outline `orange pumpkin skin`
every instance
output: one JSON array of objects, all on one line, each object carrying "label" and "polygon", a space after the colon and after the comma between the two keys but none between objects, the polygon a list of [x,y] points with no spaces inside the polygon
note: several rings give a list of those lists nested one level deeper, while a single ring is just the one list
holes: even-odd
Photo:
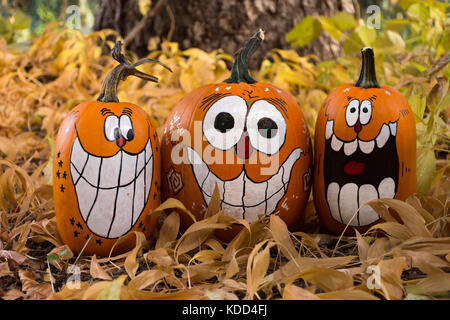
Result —
[{"label": "orange pumpkin skin", "polygon": [[[71,111],[60,127],[56,140],[53,164],[53,185],[56,220],[59,233],[62,239],[74,252],[79,253],[91,236],[92,238],[82,253],[88,255],[108,256],[112,247],[119,237],[123,237],[115,247],[113,253],[118,254],[133,248],[135,244],[135,231],[143,232],[149,238],[157,221],[148,215],[149,211],[157,207],[160,202],[160,155],[158,138],[147,114],[138,106],[128,103],[106,103],[94,101],[80,104]],[[107,140],[107,117],[114,123],[114,119],[130,118],[135,138],[128,140],[120,148],[118,142]],[[121,131],[125,127],[121,121]],[[96,184],[103,188],[97,190]]]},{"label": "orange pumpkin skin", "polygon": [[[294,227],[300,220],[309,196],[312,177],[312,151],[309,133],[302,112],[292,96],[269,84],[257,83],[252,84],[242,83],[221,83],[202,86],[186,95],[173,109],[165,124],[161,143],[162,153],[162,199],[173,197],[181,201],[195,216],[198,221],[203,218],[214,188],[213,182],[217,182],[221,199],[221,206],[225,214],[250,221],[256,220],[260,214],[278,214],[289,227]],[[247,159],[238,156],[238,142],[229,144],[229,148],[218,148],[212,145],[205,134],[204,128],[212,125],[207,115],[219,104],[228,100],[238,105],[239,112],[220,107],[216,112],[230,112],[238,124],[240,115],[247,120],[247,131],[243,130],[237,132],[238,140],[242,142],[243,136],[248,132],[252,149]],[[285,139],[277,152],[271,155],[265,154],[258,150],[259,145],[253,145],[250,127],[256,125],[250,121],[252,109],[267,103],[264,108],[274,108],[266,114],[260,110],[261,116],[283,116],[277,120],[281,129],[283,120],[286,125]],[[262,199],[269,198],[273,191],[264,189],[270,184],[269,189],[277,184],[275,176],[283,164],[286,169],[285,189],[274,195],[275,200],[265,207],[266,203],[253,207],[237,208],[224,203],[224,199],[229,203],[260,203]],[[207,167],[208,175],[216,180],[203,179],[205,173],[195,169],[189,157],[189,150],[181,148],[182,144],[190,146]],[[231,229],[217,230],[216,235],[224,241],[230,241],[242,227],[235,225]],[[184,229],[192,223],[192,219],[181,212],[182,225]],[[206,163],[209,154],[218,159],[223,159],[222,163]],[[268,163],[274,163],[273,167],[268,174],[262,174],[262,168],[269,168]],[[243,179],[247,182],[245,192],[242,183]],[[184,161],[173,159],[179,155]],[[183,134],[178,138],[176,132]],[[191,150],[191,160],[194,154]]]},{"label": "orange pumpkin skin", "polygon": [[[339,86],[326,98],[318,115],[316,124],[314,153],[315,157],[313,191],[314,201],[321,225],[334,234],[341,234],[344,230],[347,235],[354,234],[354,227],[360,232],[365,232],[373,225],[380,222],[380,218],[370,206],[363,206],[352,221],[352,216],[364,202],[378,198],[393,198],[403,200],[416,191],[416,136],[414,116],[405,98],[396,90],[387,86],[376,88],[362,88],[350,83]],[[355,115],[359,110],[359,117]]]}]

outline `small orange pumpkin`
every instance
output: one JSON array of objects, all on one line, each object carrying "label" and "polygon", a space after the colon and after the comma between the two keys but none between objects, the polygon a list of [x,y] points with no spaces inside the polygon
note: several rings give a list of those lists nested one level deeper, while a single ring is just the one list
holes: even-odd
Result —
[{"label": "small orange pumpkin", "polygon": [[[211,199],[216,185],[220,194],[221,204],[224,214],[251,222],[257,220],[259,215],[277,214],[291,227],[295,226],[300,220],[310,193],[310,187],[312,180],[312,151],[309,132],[303,115],[294,98],[289,94],[270,84],[258,83],[248,74],[247,61],[263,40],[263,31],[256,33],[239,53],[233,66],[230,78],[221,83],[205,85],[188,94],[174,107],[165,125],[162,140],[162,173],[163,199],[174,197],[181,201],[198,219],[202,218]],[[229,241],[242,227],[235,226],[229,230],[221,230],[216,233],[222,240]],[[186,228],[193,221],[185,214],[181,213],[183,227]]]},{"label": "small orange pumpkin", "polygon": [[356,210],[369,200],[380,198],[394,198],[403,200],[416,191],[416,134],[414,117],[406,99],[396,90],[388,86],[380,86],[376,78],[373,48],[362,48],[362,67],[359,79],[355,84],[344,84],[335,89],[326,99],[318,115],[315,131],[315,158],[313,195],[315,204],[321,224],[330,231],[336,234],[342,233],[348,224],[345,234],[351,234],[355,228],[364,233],[370,226],[380,221],[378,214],[368,205],[363,206],[355,216]]},{"label": "small orange pumpkin", "polygon": [[134,68],[140,64],[157,61],[152,59],[143,59],[131,65],[121,52],[121,42],[118,42],[112,52],[113,57],[120,62],[108,75],[103,84],[98,100],[80,104],[71,111],[61,125],[56,139],[53,163],[53,188],[56,220],[59,233],[62,239],[74,252],[78,253],[83,249],[85,254],[107,256],[118,238],[122,236],[113,253],[120,253],[133,247],[135,240],[134,230],[142,232],[148,237],[154,229],[155,219],[148,216],[148,212],[160,204],[160,154],[158,137],[147,113],[137,105],[118,101],[116,94],[118,83],[131,74],[146,80],[157,82],[158,78],[142,73]]}]

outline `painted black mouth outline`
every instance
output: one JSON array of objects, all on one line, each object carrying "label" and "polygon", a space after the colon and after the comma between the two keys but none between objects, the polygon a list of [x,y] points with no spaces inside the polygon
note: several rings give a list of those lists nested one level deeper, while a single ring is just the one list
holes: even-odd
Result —
[{"label": "painted black mouth outline", "polygon": [[[154,156],[150,136],[148,139],[143,149],[137,153],[131,153],[121,148],[113,155],[105,157],[100,157],[92,154],[85,149],[77,133],[77,134],[72,146],[70,154],[70,175],[72,183],[77,200],[77,204],[81,217],[89,231],[99,237],[110,239],[117,239],[126,234],[134,227],[141,216],[147,204],[150,197],[150,192],[154,179],[153,169],[154,167],[153,162]],[[121,153],[120,160],[120,167],[118,175],[119,179],[119,184],[114,187],[101,187],[93,185],[90,181],[83,176],[84,170],[88,162],[90,157],[99,158],[100,160],[100,164],[98,170],[98,184],[100,184],[101,169],[103,161],[103,159],[112,158],[118,155],[118,153]],[[116,193],[114,201],[114,211],[107,234],[106,236],[92,230],[88,223],[90,215],[97,201],[99,190],[112,190],[116,188]],[[113,225],[116,217],[117,201],[119,190],[132,184],[134,182],[131,219],[136,221],[130,225],[130,228],[117,237],[109,237]],[[76,186],[80,179],[82,179],[91,187],[95,189],[96,194],[94,199],[91,204],[89,212],[86,219],[84,217],[80,205],[78,192]],[[128,155],[136,157],[135,172],[135,177],[128,183],[120,185],[120,178],[122,171],[123,164],[122,163],[124,153]],[[135,220],[133,210],[134,212],[136,189],[136,181],[143,172],[144,184],[144,205]],[[81,173],[72,161],[72,153],[77,140],[81,148],[87,155]],[[149,184],[150,188],[147,191],[146,174],[147,167],[150,162],[152,163],[151,183]],[[144,157],[144,164],[141,170],[137,173],[138,158],[142,153]],[[150,158],[145,161],[147,144],[152,152]],[[74,176],[72,173],[72,167],[79,174],[78,179],[74,182]]]},{"label": "painted black mouth outline", "polygon": [[[350,155],[345,155],[344,150],[344,146],[340,147],[339,151],[335,151],[331,146],[334,130],[330,138],[325,139],[325,149],[323,163],[324,185],[325,200],[331,214],[332,210],[328,200],[328,188],[331,183],[337,183],[340,191],[345,184],[353,183],[360,187],[367,184],[374,186],[378,193],[378,187],[383,179],[388,178],[392,178],[395,184],[394,197],[398,189],[399,172],[400,164],[397,151],[396,140],[397,135],[389,132],[389,137],[383,146],[379,148],[374,138],[373,140],[374,144],[373,150],[368,154],[363,152],[358,145],[357,149]],[[352,175],[345,173],[344,168],[345,165],[351,161],[359,163],[364,163],[364,169],[360,174]],[[359,215],[363,213],[360,211],[356,216],[359,227],[360,225],[360,219]],[[341,223],[343,223],[337,219],[332,215],[333,219]],[[340,140],[345,144],[349,142]],[[359,196],[357,200],[359,204]]]},{"label": "painted black mouth outline", "polygon": [[[278,206],[280,202],[284,197],[288,189],[291,178],[292,169],[303,153],[301,148],[298,147],[293,150],[285,160],[279,167],[277,172],[268,179],[261,182],[256,182],[249,177],[246,172],[245,163],[243,165],[243,169],[238,176],[230,180],[223,180],[219,178],[213,173],[214,176],[223,183],[230,182],[240,179],[243,179],[242,205],[231,204],[225,201],[224,201],[226,189],[225,187],[221,196],[221,209],[224,204],[231,207],[243,209],[242,215],[242,219],[246,219],[245,215],[246,213],[246,208],[254,208],[259,206],[265,202],[265,206],[264,215],[267,216],[273,213]],[[266,184],[264,200],[254,205],[244,205],[245,189],[245,179],[246,179],[255,184]],[[202,159],[203,164],[205,164],[209,172],[200,184],[193,163],[189,160],[190,165],[196,182],[201,191],[204,202],[208,204],[208,202],[205,196],[212,197],[212,191],[210,196],[203,187],[211,171],[207,165]],[[279,174],[281,174],[281,182],[282,186],[268,196],[267,196],[269,181]],[[267,202],[272,198],[281,192],[283,193],[271,212],[267,213]],[[284,176],[285,170],[285,165],[291,157],[295,158],[294,152],[298,152],[298,157],[293,162],[289,172],[287,181],[285,182]],[[191,148],[195,154],[201,158],[195,149]]]}]

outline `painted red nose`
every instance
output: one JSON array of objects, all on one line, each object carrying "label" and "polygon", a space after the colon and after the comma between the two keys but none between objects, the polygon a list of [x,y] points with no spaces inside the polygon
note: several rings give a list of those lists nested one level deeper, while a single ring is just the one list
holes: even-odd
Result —
[{"label": "painted red nose", "polygon": [[242,159],[248,159],[251,155],[253,151],[253,148],[250,143],[249,138],[246,132],[245,132],[239,141],[236,146],[236,152],[238,157]]},{"label": "painted red nose", "polygon": [[121,148],[126,144],[126,141],[123,136],[121,136],[116,140],[116,144]]},{"label": "painted red nose", "polygon": [[357,122],[354,127],[355,132],[358,133],[361,131],[362,127],[361,123],[358,121]]}]

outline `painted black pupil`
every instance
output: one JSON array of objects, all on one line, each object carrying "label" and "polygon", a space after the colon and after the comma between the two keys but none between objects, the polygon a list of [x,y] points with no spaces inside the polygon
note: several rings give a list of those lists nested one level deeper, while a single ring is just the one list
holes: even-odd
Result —
[{"label": "painted black pupil", "polygon": [[352,107],[350,110],[351,113],[354,113],[356,110],[356,108]]},{"label": "painted black pupil", "polygon": [[118,127],[114,129],[114,136],[115,140],[118,140],[120,137],[120,130]]},{"label": "painted black pupil", "polygon": [[127,137],[126,137],[128,141],[132,140],[134,137],[134,131],[131,129],[129,129],[127,133]]},{"label": "painted black pupil", "polygon": [[368,111],[367,107],[364,107],[363,110],[364,113],[367,113]]},{"label": "painted black pupil", "polygon": [[277,133],[278,128],[277,125],[272,119],[268,118],[261,118],[258,122],[258,130],[261,135],[265,138],[270,138],[274,137]]},{"label": "painted black pupil", "polygon": [[225,133],[230,130],[234,127],[234,119],[232,115],[226,112],[220,112],[216,117],[214,123],[214,125],[215,129],[216,129],[222,133]]}]

